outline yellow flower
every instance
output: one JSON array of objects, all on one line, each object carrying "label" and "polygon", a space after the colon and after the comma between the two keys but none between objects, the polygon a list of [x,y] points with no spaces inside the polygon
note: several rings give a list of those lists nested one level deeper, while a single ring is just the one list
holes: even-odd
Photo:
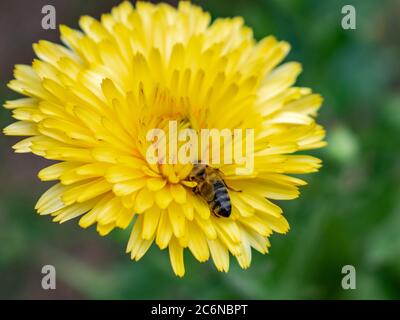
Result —
[{"label": "yellow flower", "polygon": [[[139,1],[134,9],[129,2],[124,2],[98,21],[85,15],[80,20],[81,32],[61,25],[61,38],[66,47],[43,40],[33,46],[38,59],[30,65],[16,65],[15,78],[9,84],[9,88],[27,97],[5,103],[5,108],[11,109],[16,122],[3,129],[6,135],[29,136],[14,146],[16,153],[30,152],[58,162],[38,172],[42,181],[59,180],[39,200],[36,207],[39,214],[53,216],[55,221],[61,223],[80,216],[79,225],[84,229],[96,223],[99,234],[106,235],[116,227],[127,228],[133,221],[133,227],[127,247],[132,259],[139,260],[154,242],[162,249],[168,248],[173,271],[179,276],[185,275],[183,250],[187,247],[196,259],[203,263],[211,257],[218,271],[228,271],[231,253],[243,269],[251,264],[251,248],[266,254],[270,245],[268,238],[273,232],[286,233],[289,228],[280,208],[269,200],[295,199],[299,194],[298,187],[307,183],[289,175],[316,172],[320,166],[320,160],[306,155],[291,155],[297,151],[324,147],[324,129],[313,120],[323,99],[308,88],[292,87],[301,69],[300,63],[290,62],[277,66],[289,51],[289,44],[269,36],[257,43],[253,38],[251,29],[243,25],[243,18],[219,19],[210,24],[210,15],[188,2],[181,2],[177,9],[165,4],[155,5]],[[203,128],[254,129],[254,171],[246,175],[237,175],[238,163],[218,166],[229,189],[232,212],[229,218],[219,217],[212,213],[204,199],[193,191],[194,183],[187,180],[193,164],[157,164],[147,162],[146,151],[151,143],[145,137],[150,128],[166,128],[168,120],[176,120],[179,126],[199,130]]]}]

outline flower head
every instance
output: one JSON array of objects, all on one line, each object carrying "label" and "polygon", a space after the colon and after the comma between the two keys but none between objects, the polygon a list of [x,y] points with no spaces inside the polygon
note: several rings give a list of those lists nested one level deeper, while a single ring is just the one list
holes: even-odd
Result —
[{"label": "flower head", "polygon": [[[266,254],[270,245],[268,238],[273,232],[286,233],[290,228],[279,207],[269,200],[295,199],[299,194],[298,187],[304,185],[304,181],[288,175],[315,172],[320,166],[320,160],[306,155],[291,155],[296,151],[318,148],[325,145],[323,128],[315,122],[314,117],[323,99],[308,88],[292,87],[301,69],[300,63],[290,62],[278,66],[289,50],[289,45],[270,36],[258,42],[254,41],[251,29],[245,26],[241,18],[218,19],[211,23],[209,14],[188,2],[181,2],[177,8],[164,4],[137,3],[135,8],[128,2],[123,2],[98,21],[85,15],[79,21],[82,32],[61,25],[61,38],[66,46],[41,41],[33,46],[38,58],[30,65],[16,65],[15,78],[9,84],[9,88],[27,97],[5,103],[5,107],[13,110],[13,117],[18,120],[4,129],[6,135],[29,136],[12,147],[19,153],[29,152],[57,162],[39,172],[39,178],[44,181],[54,180],[59,181],[41,196],[36,206],[38,214],[54,216],[54,221],[61,223],[80,216],[79,225],[84,229],[96,223],[99,234],[106,235],[116,227],[126,228],[134,222],[126,250],[134,260],[139,260],[154,242],[161,249],[168,248],[173,271],[179,276],[185,274],[183,252],[187,247],[197,260],[202,262],[212,258],[218,270],[228,272],[230,255],[234,256],[242,268],[250,267],[252,248]],[[216,165],[228,189],[232,210],[228,218],[216,216],[203,197],[193,191],[196,184],[188,178],[193,168],[193,163],[149,162],[146,154],[152,142],[147,139],[148,131],[155,128],[165,129],[172,119],[181,128],[190,128],[197,132],[205,128],[254,130],[253,171],[237,175],[238,163]],[[246,144],[244,135],[236,144]]]}]

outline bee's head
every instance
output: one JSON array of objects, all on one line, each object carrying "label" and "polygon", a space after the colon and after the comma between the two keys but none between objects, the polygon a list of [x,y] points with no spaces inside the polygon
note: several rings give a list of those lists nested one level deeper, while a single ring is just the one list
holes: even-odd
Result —
[{"label": "bee's head", "polygon": [[191,181],[197,181],[200,179],[204,179],[204,178],[206,174],[206,169],[207,165],[201,164],[193,164],[192,170],[188,176],[188,180]]}]

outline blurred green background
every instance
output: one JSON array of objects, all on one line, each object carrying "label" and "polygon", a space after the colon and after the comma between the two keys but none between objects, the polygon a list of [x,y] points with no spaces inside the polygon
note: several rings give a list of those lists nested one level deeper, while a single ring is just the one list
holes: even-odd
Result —
[{"label": "blurred green background", "polygon": [[[318,121],[327,128],[329,147],[312,153],[322,158],[325,164],[320,173],[305,177],[311,183],[303,188],[301,197],[295,201],[281,202],[291,226],[289,235],[273,235],[270,255],[264,256],[254,252],[251,269],[242,271],[233,260],[228,274],[218,273],[210,261],[200,265],[188,252],[185,257],[187,275],[181,280],[172,274],[167,252],[154,247],[139,263],[132,262],[124,252],[128,235],[122,231],[114,231],[109,237],[101,238],[93,229],[81,230],[75,221],[60,225],[52,223],[48,217],[38,217],[33,208],[40,194],[51,185],[39,181],[35,174],[48,163],[34,156],[13,154],[11,147],[18,139],[1,136],[0,160],[0,298],[30,298],[173,299],[393,299],[400,298],[400,66],[400,2],[365,0],[339,1],[299,0],[213,1],[195,1],[211,12],[213,17],[242,15],[258,39],[270,33],[293,44],[288,60],[302,61],[304,71],[297,84],[310,87],[324,96],[325,102]],[[59,32],[41,30],[41,7],[46,4],[56,5],[57,22],[76,27],[79,15],[88,14],[98,17],[119,1],[97,1],[61,0],[55,1],[1,0],[0,8],[0,102],[18,97],[6,88],[6,84],[12,77],[13,64],[30,63],[34,56],[31,47],[32,42],[42,39],[57,41]],[[41,267],[47,264],[55,265],[57,272],[57,290],[41,290]],[[346,4],[354,4],[357,14],[357,30],[341,29],[341,8]],[[357,271],[357,290],[342,290],[342,266],[352,264]],[[0,112],[1,128],[11,123],[10,113],[2,108]]]}]

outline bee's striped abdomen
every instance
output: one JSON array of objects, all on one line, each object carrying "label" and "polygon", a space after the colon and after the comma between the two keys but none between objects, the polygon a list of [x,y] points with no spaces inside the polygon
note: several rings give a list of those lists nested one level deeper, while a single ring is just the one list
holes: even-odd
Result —
[{"label": "bee's striped abdomen", "polygon": [[213,182],[214,194],[215,194],[214,198],[211,202],[210,204],[213,211],[216,215],[225,217],[229,217],[231,213],[231,203],[227,188],[223,182],[219,180],[217,180]]}]

